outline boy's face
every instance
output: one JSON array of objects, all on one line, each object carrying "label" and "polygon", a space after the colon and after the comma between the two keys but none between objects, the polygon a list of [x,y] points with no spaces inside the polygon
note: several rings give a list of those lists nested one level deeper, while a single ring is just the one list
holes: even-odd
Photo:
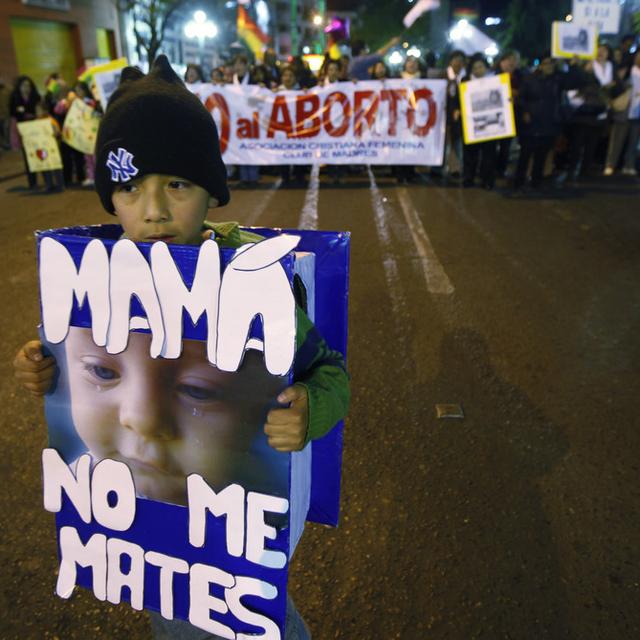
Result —
[{"label": "boy's face", "polygon": [[209,209],[218,205],[216,199],[209,196],[205,189],[179,177],[151,174],[116,187],[112,196],[112,202],[120,222],[128,238],[136,242],[150,242],[161,241],[178,244],[200,244],[202,240],[202,226]]},{"label": "boy's face", "polygon": [[131,332],[127,349],[116,356],[95,345],[89,329],[71,328],[65,343],[72,417],[78,434],[96,461],[107,458],[123,462],[131,469],[138,494],[152,499],[179,504],[186,504],[185,476],[196,472],[217,490],[235,481],[258,490],[272,491],[268,461],[252,452],[251,445],[261,435],[267,411],[283,385],[282,379],[267,373],[260,353],[249,351],[241,368],[235,373],[220,372],[207,361],[205,342],[184,340],[181,358],[173,360],[153,359],[149,356],[150,334]]}]

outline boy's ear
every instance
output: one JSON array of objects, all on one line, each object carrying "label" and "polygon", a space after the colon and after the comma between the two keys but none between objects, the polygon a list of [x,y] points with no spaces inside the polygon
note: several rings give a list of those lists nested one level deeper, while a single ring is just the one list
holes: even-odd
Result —
[{"label": "boy's ear", "polygon": [[219,201],[216,197],[210,196],[208,202],[208,207],[209,209],[213,208],[217,208],[219,205]]}]

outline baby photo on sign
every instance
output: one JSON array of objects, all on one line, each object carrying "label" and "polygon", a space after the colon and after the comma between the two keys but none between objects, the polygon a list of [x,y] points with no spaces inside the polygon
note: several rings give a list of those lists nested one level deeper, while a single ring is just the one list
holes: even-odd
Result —
[{"label": "baby photo on sign", "polygon": [[184,339],[181,356],[175,359],[152,358],[149,353],[151,333],[131,331],[126,349],[113,355],[94,343],[90,328],[70,327],[67,337],[60,345],[48,345],[61,368],[56,389],[47,402],[51,443],[72,468],[80,455],[90,453],[93,465],[106,458],[125,463],[132,472],[137,496],[178,505],[187,505],[186,476],[197,473],[216,491],[236,482],[249,490],[285,497],[288,491],[288,457],[269,447],[263,429],[267,413],[274,405],[274,399],[288,384],[288,377],[272,375],[266,369],[262,351],[248,349],[237,372],[220,371],[207,360],[206,341]]},{"label": "baby photo on sign", "polygon": [[500,74],[496,76],[490,76],[461,83],[460,88],[464,140],[466,144],[471,144],[503,138],[512,137],[516,134],[509,74]]},{"label": "baby photo on sign", "polygon": [[479,91],[471,95],[471,103],[474,113],[494,109],[501,109],[503,106],[502,92],[498,89],[488,89],[483,91]]}]

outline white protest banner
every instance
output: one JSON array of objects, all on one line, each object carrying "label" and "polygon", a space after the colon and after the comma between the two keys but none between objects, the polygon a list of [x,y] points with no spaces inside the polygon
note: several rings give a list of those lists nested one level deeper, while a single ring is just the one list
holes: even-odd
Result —
[{"label": "white protest banner", "polygon": [[187,85],[202,101],[216,121],[224,161],[229,164],[271,165],[294,164],[388,164],[441,165],[444,153],[446,80],[389,80],[388,81],[342,82],[305,91],[284,91],[276,93],[257,86],[199,84],[194,87]]},{"label": "white protest banner", "polygon": [[62,163],[58,143],[55,137],[52,122],[47,118],[18,123],[17,125],[26,156],[30,172],[38,172],[61,169]]},{"label": "white protest banner", "polygon": [[552,36],[551,53],[554,58],[572,58],[576,56],[582,59],[594,59],[597,53],[598,33],[595,27],[584,24],[580,24],[575,21],[570,22],[558,21],[552,23]]},{"label": "white protest banner", "polygon": [[94,154],[98,127],[100,120],[93,108],[85,103],[77,97],[72,103],[66,115],[62,132],[64,141],[70,146],[85,154]]},{"label": "white protest banner", "polygon": [[497,75],[460,83],[460,98],[464,138],[465,143],[469,144],[511,137],[515,136],[516,132],[510,78],[508,73]]},{"label": "white protest banner", "polygon": [[577,23],[595,27],[599,33],[610,34],[617,34],[619,30],[621,14],[621,9],[619,0],[573,0],[573,6],[572,11],[573,21]]}]

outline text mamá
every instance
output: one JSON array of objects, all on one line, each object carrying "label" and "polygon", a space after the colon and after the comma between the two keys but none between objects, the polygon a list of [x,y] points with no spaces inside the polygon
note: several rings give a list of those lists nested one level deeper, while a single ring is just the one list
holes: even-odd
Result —
[{"label": "text mam\u00e1", "polygon": [[[87,302],[91,311],[93,341],[113,355],[126,350],[130,329],[148,329],[151,333],[150,357],[179,358],[182,349],[183,311],[187,313],[194,324],[206,313],[208,361],[223,371],[237,371],[248,343],[251,325],[257,314],[262,317],[264,333],[264,352],[266,368],[272,375],[286,375],[294,359],[296,323],[295,301],[286,271],[279,260],[296,247],[300,237],[281,235],[239,248],[222,274],[219,248],[214,240],[207,240],[200,247],[192,287],[188,288],[166,244],[159,242],[152,245],[148,262],[133,241],[123,239],[114,243],[110,257],[102,240],[94,239],[87,244],[78,269],[65,245],[50,236],[41,240],[39,258],[43,327],[46,339],[55,344],[62,342],[68,334],[74,294],[80,306]],[[131,316],[131,297],[137,297],[147,317]]]}]

